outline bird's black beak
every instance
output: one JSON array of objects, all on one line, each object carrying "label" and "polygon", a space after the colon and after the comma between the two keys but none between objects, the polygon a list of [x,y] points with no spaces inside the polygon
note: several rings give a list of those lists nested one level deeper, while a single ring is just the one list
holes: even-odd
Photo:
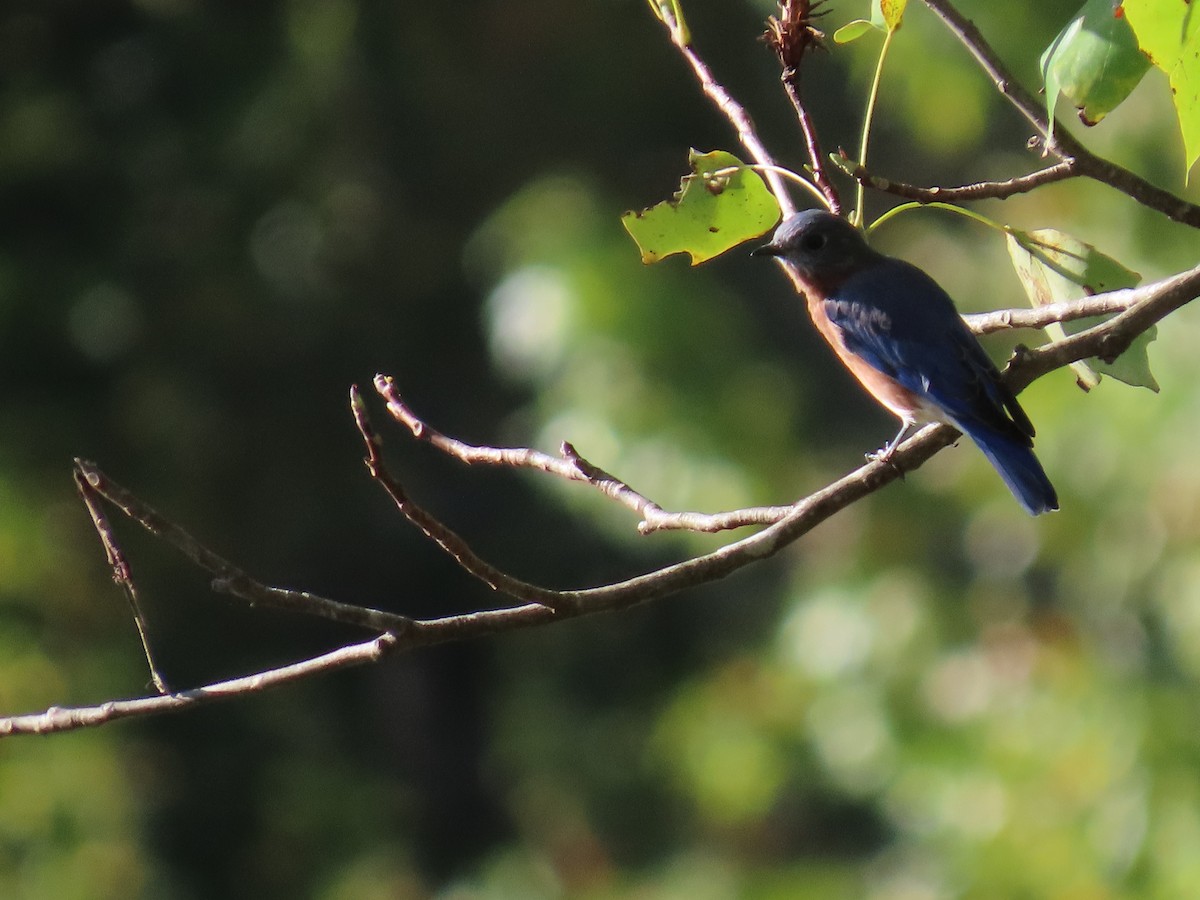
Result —
[{"label": "bird's black beak", "polygon": [[749,255],[759,257],[777,257],[781,255],[781,250],[772,243],[768,243],[753,249]]}]

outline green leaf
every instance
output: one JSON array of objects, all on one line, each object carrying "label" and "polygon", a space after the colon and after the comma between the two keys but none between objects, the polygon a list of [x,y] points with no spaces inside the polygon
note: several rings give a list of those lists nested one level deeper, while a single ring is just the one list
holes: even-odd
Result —
[{"label": "green leaf", "polygon": [[682,178],[681,188],[674,198],[642,211],[629,211],[622,216],[622,222],[641,250],[643,263],[650,264],[676,253],[689,253],[692,265],[698,265],[749,239],[762,235],[780,219],[779,204],[760,176],[731,154],[719,150],[703,154],[691,149],[688,160],[693,173]]},{"label": "green leaf", "polygon": [[[1013,229],[1008,232],[1008,248],[1014,268],[1033,307],[1074,300],[1098,293],[1135,286],[1142,277],[1090,245],[1055,229],[1044,229],[1028,232]],[[1150,369],[1147,348],[1156,335],[1156,330],[1152,328],[1137,338],[1121,356],[1110,362],[1097,359],[1072,363],[1081,387],[1087,391],[1099,383],[1098,370],[1128,384],[1158,391],[1159,387]],[[1104,321],[1103,316],[1050,325],[1045,329],[1052,339],[1058,340]]]},{"label": "green leaf", "polygon": [[839,44],[848,44],[858,39],[867,33],[878,28],[874,23],[863,19],[857,19],[837,29],[833,35],[833,40]]},{"label": "green leaf", "polygon": [[908,0],[877,0],[883,24],[887,31],[895,31],[901,26],[904,13]]},{"label": "green leaf", "polygon": [[1151,64],[1139,49],[1137,40],[1126,18],[1114,10],[1113,0],[1089,0],[1042,54],[1041,67],[1045,88],[1048,117],[1052,133],[1056,103],[1061,92],[1076,107],[1083,124],[1094,125],[1121,103],[1138,84]]},{"label": "green leaf", "polygon": [[1149,57],[1152,63],[1167,74],[1183,137],[1186,159],[1185,178],[1200,158],[1200,10],[1195,3],[1182,0],[1125,0],[1124,7],[1127,19],[1135,32],[1141,48]]}]

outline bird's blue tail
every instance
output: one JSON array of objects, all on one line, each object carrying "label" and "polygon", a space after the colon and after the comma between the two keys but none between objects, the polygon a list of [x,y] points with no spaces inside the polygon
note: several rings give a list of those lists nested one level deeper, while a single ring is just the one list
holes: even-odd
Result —
[{"label": "bird's blue tail", "polygon": [[995,468],[1018,501],[1032,516],[1058,509],[1058,500],[1056,492],[1024,435],[1019,438],[997,431],[981,423],[956,423],[977,445]]}]

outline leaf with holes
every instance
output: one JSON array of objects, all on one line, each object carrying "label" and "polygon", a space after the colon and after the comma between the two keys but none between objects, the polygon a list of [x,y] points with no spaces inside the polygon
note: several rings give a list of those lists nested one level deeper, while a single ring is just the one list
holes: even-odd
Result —
[{"label": "leaf with holes", "polygon": [[650,264],[677,253],[689,253],[692,265],[697,265],[765,232],[778,222],[781,213],[778,203],[760,176],[731,154],[720,150],[703,154],[693,150],[689,154],[690,174],[683,177],[680,190],[673,198],[645,210],[627,212],[622,217],[622,223],[641,250],[643,263]]}]

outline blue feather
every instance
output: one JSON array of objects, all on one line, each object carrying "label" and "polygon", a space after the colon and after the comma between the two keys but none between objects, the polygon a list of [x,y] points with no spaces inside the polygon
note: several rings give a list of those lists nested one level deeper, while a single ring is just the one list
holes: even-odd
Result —
[{"label": "blue feather", "polygon": [[[810,210],[792,216],[779,227],[771,243],[755,252],[783,257],[800,272],[818,328],[826,317],[834,330],[826,336],[866,388],[909,423],[935,416],[954,425],[977,444],[1025,509],[1034,515],[1058,508],[1057,494],[1033,452],[1034,427],[996,367],[960,317],[951,298],[929,275],[910,263],[881,255],[867,245],[860,232],[846,221],[823,211]],[[855,370],[863,363],[908,393],[887,390],[886,385]]]}]

